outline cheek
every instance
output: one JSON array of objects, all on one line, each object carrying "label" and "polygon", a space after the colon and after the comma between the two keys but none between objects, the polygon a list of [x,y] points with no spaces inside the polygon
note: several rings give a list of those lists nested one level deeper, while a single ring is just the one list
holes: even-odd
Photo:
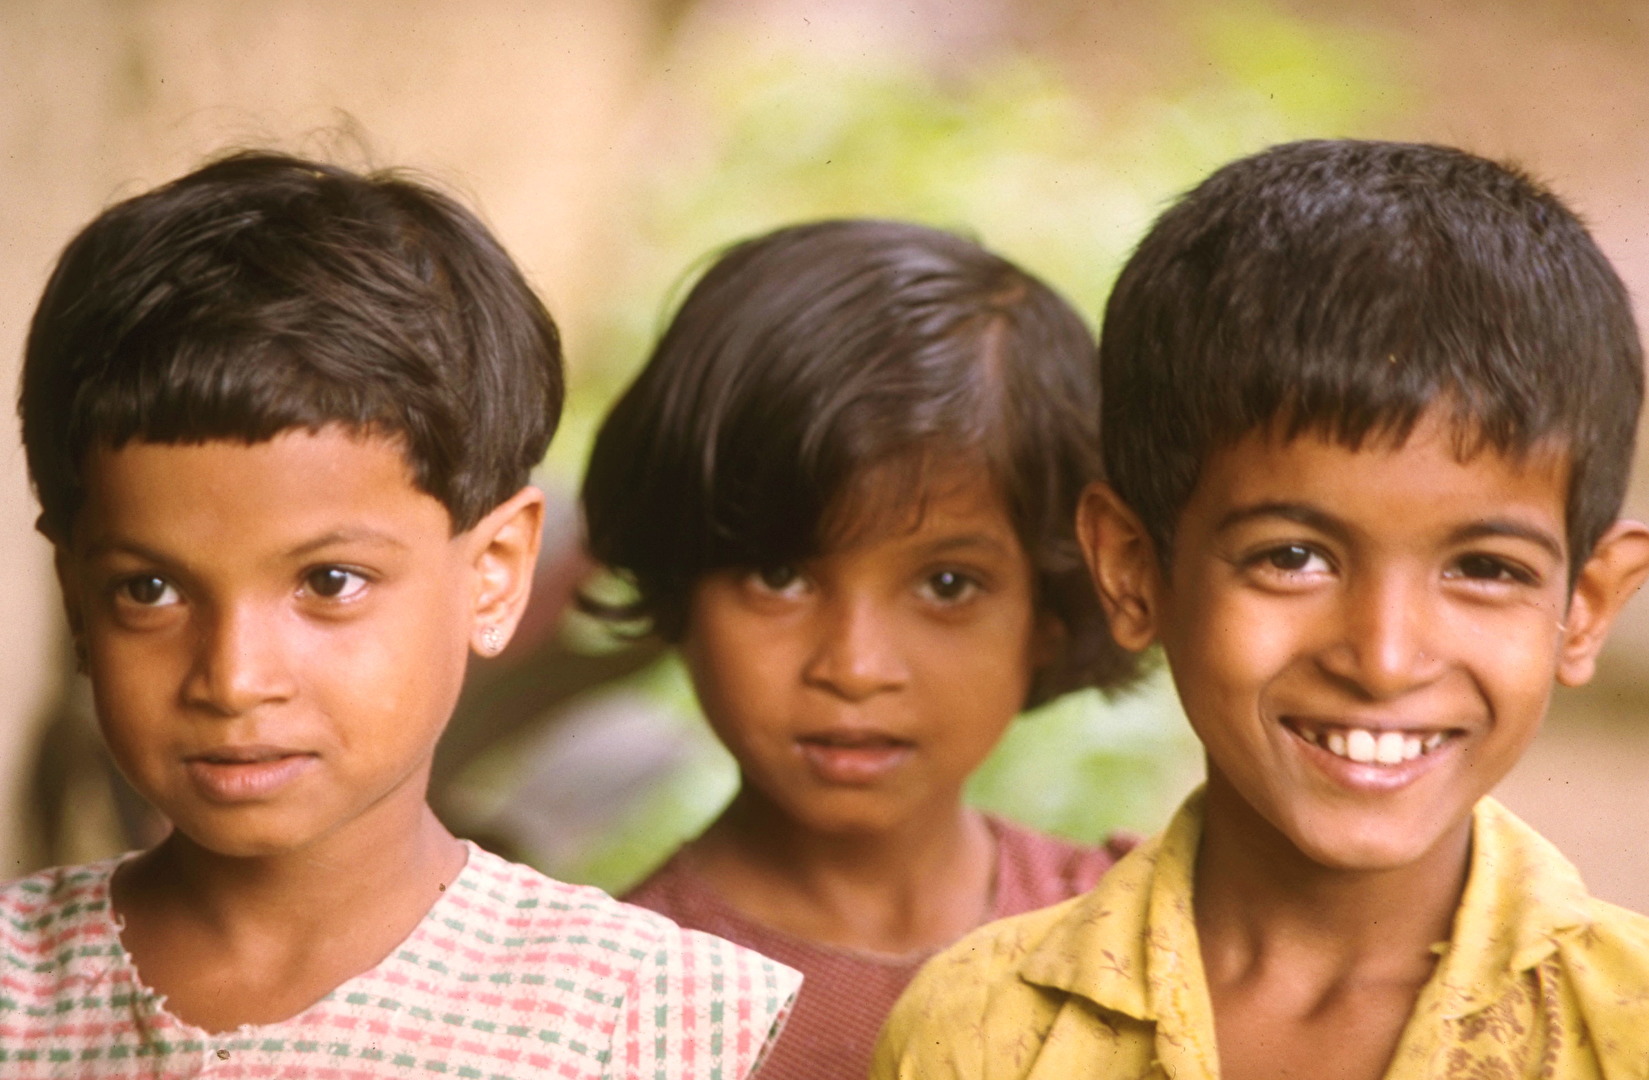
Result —
[{"label": "cheek", "polygon": [[1181,696],[1216,696],[1227,701],[1232,693],[1254,693],[1287,667],[1300,650],[1310,613],[1297,604],[1296,610],[1284,611],[1244,598],[1228,598],[1221,602],[1192,603],[1170,610],[1161,638],[1174,672],[1195,672],[1193,684],[1181,687]]},{"label": "cheek", "polygon": [[1555,680],[1564,633],[1553,611],[1531,610],[1509,613],[1507,618],[1490,621],[1480,620],[1456,634],[1461,659],[1492,707],[1498,723],[1520,723],[1528,727],[1527,737],[1531,737],[1546,709]]},{"label": "cheek", "polygon": [[138,740],[143,729],[162,723],[176,706],[189,671],[190,655],[181,635],[138,635],[101,633],[96,627],[89,627],[86,636],[86,672],[90,680],[96,714],[111,748]]},{"label": "cheek", "polygon": [[1027,603],[1023,610],[1009,610],[998,617],[966,627],[934,626],[915,619],[902,631],[906,657],[922,673],[919,682],[926,701],[925,711],[948,725],[963,717],[976,718],[966,726],[970,737],[958,740],[958,745],[978,748],[980,758],[991,749],[1023,706],[1036,668],[1038,641],[1034,618]]},{"label": "cheek", "polygon": [[468,658],[468,628],[459,611],[438,595],[426,595],[413,605],[399,605],[347,626],[318,626],[303,633],[294,658],[307,694],[317,709],[332,718],[340,742],[367,748],[381,748],[397,744],[430,745],[449,720],[461,691]]},{"label": "cheek", "polygon": [[785,673],[794,667],[786,637],[770,629],[760,634],[738,619],[697,619],[679,646],[701,708],[711,726],[724,743],[735,748],[749,743],[760,723],[759,718],[783,713]]}]

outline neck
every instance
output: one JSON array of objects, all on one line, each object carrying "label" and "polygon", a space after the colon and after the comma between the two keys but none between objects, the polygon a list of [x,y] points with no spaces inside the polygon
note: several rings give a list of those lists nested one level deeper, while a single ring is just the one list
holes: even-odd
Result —
[{"label": "neck", "polygon": [[1391,869],[1347,869],[1325,866],[1309,858],[1218,777],[1210,775],[1207,824],[1196,862],[1195,917],[1210,982],[1235,981],[1276,964],[1286,964],[1306,982],[1318,983],[1326,993],[1339,983],[1367,978],[1413,982],[1416,991],[1429,975],[1435,960],[1432,945],[1448,938],[1466,882],[1470,858],[1470,818],[1415,862]]},{"label": "neck", "polygon": [[989,918],[995,878],[995,840],[981,815],[952,798],[931,812],[912,815],[887,827],[836,831],[810,827],[746,786],[713,825],[687,848],[692,866],[721,896],[747,916],[774,929],[817,942],[890,954],[930,950],[946,944]]},{"label": "neck", "polygon": [[166,996],[169,1012],[208,1031],[229,1031],[243,1024],[279,1022],[297,1014],[349,978],[373,967],[410,934],[463,866],[466,853],[422,801],[409,797],[381,801],[344,827],[296,848],[266,855],[229,856],[203,846],[179,830],[152,851],[123,866],[113,882],[113,910],[124,921],[120,937],[145,985]]},{"label": "neck", "polygon": [[416,807],[384,805],[374,808],[373,816],[398,818],[386,828],[341,830],[295,850],[255,856],[227,856],[203,847],[176,830],[153,850],[130,864],[116,882],[116,908],[160,909],[231,938],[247,932],[302,940],[319,928],[337,931],[342,913],[373,913],[373,922],[399,922],[409,929],[464,865],[464,850],[422,801]]}]

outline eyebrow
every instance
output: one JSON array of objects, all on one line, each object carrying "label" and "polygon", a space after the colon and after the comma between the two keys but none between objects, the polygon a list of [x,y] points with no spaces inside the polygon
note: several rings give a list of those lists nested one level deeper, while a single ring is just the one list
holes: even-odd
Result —
[{"label": "eyebrow", "polygon": [[[1215,531],[1222,532],[1251,520],[1262,518],[1280,518],[1301,524],[1337,539],[1347,539],[1349,531],[1338,519],[1309,504],[1284,501],[1270,501],[1233,509],[1219,520]],[[1563,542],[1547,530],[1511,518],[1497,517],[1473,521],[1455,530],[1449,538],[1453,544],[1494,537],[1507,537],[1525,540],[1542,548],[1558,561],[1566,559]]]},{"label": "eyebrow", "polygon": [[1508,537],[1526,540],[1544,549],[1557,561],[1564,561],[1566,556],[1562,542],[1546,530],[1511,519],[1493,518],[1471,523],[1456,531],[1450,539],[1456,542],[1492,537]]},{"label": "eyebrow", "polygon": [[[364,527],[334,530],[301,543],[283,553],[286,558],[301,558],[337,544],[361,543],[404,550],[409,546],[395,535],[375,529]],[[85,557],[95,559],[113,553],[127,553],[151,562],[170,565],[178,562],[175,558],[134,540],[114,539],[88,545]]]},{"label": "eyebrow", "polygon": [[1309,504],[1285,501],[1267,501],[1233,509],[1221,517],[1217,523],[1215,531],[1221,533],[1252,520],[1264,518],[1280,518],[1301,524],[1339,539],[1347,538],[1349,530],[1338,519]]},{"label": "eyebrow", "polygon": [[298,545],[287,552],[288,557],[302,557],[334,545],[349,543],[362,543],[405,550],[409,547],[404,541],[390,533],[366,527],[335,530]]},{"label": "eyebrow", "polygon": [[994,553],[1007,554],[1010,549],[998,538],[986,533],[967,533],[958,535],[945,537],[923,546],[924,553],[930,555],[940,555],[959,550],[977,549],[990,551]]}]

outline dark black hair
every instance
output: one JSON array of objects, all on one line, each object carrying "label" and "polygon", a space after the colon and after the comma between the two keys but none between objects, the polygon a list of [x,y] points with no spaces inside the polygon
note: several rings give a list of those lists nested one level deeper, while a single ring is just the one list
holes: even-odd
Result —
[{"label": "dark black hair", "polygon": [[979,463],[997,484],[1037,578],[1039,606],[1066,626],[1066,655],[1037,676],[1029,704],[1082,685],[1118,686],[1132,672],[1132,659],[1113,644],[1087,583],[1074,535],[1074,509],[1081,491],[1098,473],[1093,340],[1079,316],[1045,284],[966,239],[924,226],[878,220],[836,220],[784,228],[730,248],[694,286],[635,382],[619,400],[598,434],[582,494],[593,555],[633,580],[639,600],[605,614],[646,619],[669,641],[681,637],[694,585],[709,571],[804,562],[839,541],[844,512],[864,516],[844,498],[871,469],[893,470],[904,493],[919,499],[927,470],[947,459]]},{"label": "dark black hair", "polygon": [[1143,520],[1166,563],[1175,524],[1210,453],[1270,424],[1286,439],[1312,431],[1355,449],[1370,437],[1401,443],[1428,408],[1449,409],[1462,457],[1486,448],[1515,457],[1547,445],[1566,453],[1570,469],[1566,520],[1573,574],[1620,511],[1644,384],[1640,346],[1626,289],[1577,218],[1559,199],[1514,168],[1440,146],[1358,141],[1307,141],[1279,146],[1219,169],[1161,216],[1123,269],[1108,302],[1101,334],[1102,441],[1107,479]]},{"label": "dark black hair", "polygon": [[315,430],[334,424],[400,441],[416,485],[444,503],[456,533],[467,529],[526,482],[556,427],[564,393],[556,325],[508,256],[478,219],[449,196],[390,172],[365,174],[264,151],[232,155],[104,211],[65,248],[34,315],[26,348],[19,407],[29,469],[42,506],[41,528],[57,542],[66,542],[83,496],[81,469],[87,451],[137,440],[172,444],[224,439],[259,442],[291,428]]}]

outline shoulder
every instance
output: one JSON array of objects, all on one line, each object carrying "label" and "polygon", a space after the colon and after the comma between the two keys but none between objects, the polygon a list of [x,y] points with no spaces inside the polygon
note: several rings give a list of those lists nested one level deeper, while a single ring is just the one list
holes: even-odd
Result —
[{"label": "shoulder", "polygon": [[10,965],[22,954],[58,945],[109,924],[108,881],[119,860],[108,860],[96,863],[52,868],[0,885],[0,948]]},{"label": "shoulder", "polygon": [[1559,933],[1557,956],[1561,966],[1562,977],[1589,1042],[1601,1065],[1637,1069],[1649,1056],[1649,918],[1593,898],[1589,902],[1591,921]]},{"label": "shoulder", "polygon": [[83,1020],[87,1011],[99,1007],[102,999],[91,991],[122,971],[126,962],[108,904],[108,881],[117,859],[92,864],[52,868],[0,886],[0,1061],[5,1061],[3,1046],[14,1038],[34,1042],[58,1038],[63,1022]]},{"label": "shoulder", "polygon": [[690,925],[697,925],[690,916],[698,908],[703,906],[701,892],[694,877],[688,872],[678,851],[621,897],[621,901],[664,915],[675,921]]},{"label": "shoulder", "polygon": [[1066,900],[1089,890],[1116,861],[1120,853],[1113,845],[1084,845],[1037,831],[1004,819],[989,817],[988,822],[997,839],[998,855],[996,914],[1000,916],[1016,915]]},{"label": "shoulder", "polygon": [[1159,900],[1180,912],[1173,902],[1190,891],[1179,879],[1188,873],[1187,850],[1194,850],[1196,816],[1182,811],[1165,835],[1137,846],[1089,892],[1053,906],[990,923],[930,960],[895,1007],[877,1048],[871,1080],[926,1080],[939,1077],[973,1080],[1026,1076],[1033,1068],[1052,1076],[1091,1072],[1101,1060],[1132,1076],[1147,1068],[1154,1044],[1130,1018],[1150,1017],[1146,953],[1176,949],[1176,927],[1153,922]]},{"label": "shoulder", "polygon": [[734,1080],[751,1072],[785,1020],[800,983],[799,974],[757,953],[711,935],[683,928],[664,915],[613,899],[599,889],[560,882],[474,848],[465,876],[471,894],[462,906],[515,944],[511,962],[537,972],[556,971],[558,980],[589,981],[582,993],[605,999],[615,1011],[611,1068],[624,1075],[643,1074],[673,1080],[718,1075]]},{"label": "shoulder", "polygon": [[923,1077],[975,1078],[995,1074],[988,1066],[988,1057],[1011,1045],[1031,1046],[1041,1042],[1063,1004],[1064,996],[1023,978],[1022,965],[1030,956],[1059,936],[1079,913],[1081,897],[1054,906],[997,921],[974,931],[927,962],[901,997],[888,1020],[877,1047],[872,1072],[872,1080],[912,1080]]},{"label": "shoulder", "polygon": [[1572,984],[1583,993],[1591,986],[1608,986],[1610,997],[1640,997],[1649,1004],[1649,918],[1590,896],[1577,870],[1548,840],[1492,798],[1483,798],[1475,811],[1473,865],[1457,923],[1476,918],[1477,936],[1507,941],[1517,969],[1556,950]]},{"label": "shoulder", "polygon": [[1595,898],[1588,898],[1587,905],[1590,918],[1585,924],[1559,933],[1559,952],[1566,972],[1584,996],[1599,996],[1620,1006],[1632,1008],[1649,1026],[1649,917],[1616,906]]},{"label": "shoulder", "polygon": [[720,939],[686,930],[667,916],[614,898],[597,888],[559,881],[474,847],[470,864],[455,884],[446,923],[453,929],[472,920],[462,929],[498,936],[518,947],[514,954],[522,963],[541,963],[545,958],[539,948],[550,947],[560,954],[585,953],[596,959],[601,972],[634,978],[662,964],[689,964],[698,959],[719,964],[767,962]]},{"label": "shoulder", "polygon": [[676,927],[667,917],[617,900],[598,888],[555,880],[526,865],[511,862],[477,847],[472,847],[469,863],[454,885],[456,906],[475,914],[478,918],[500,922],[535,939],[570,936],[581,939],[589,930],[601,930],[618,943],[649,947],[669,937]]}]

